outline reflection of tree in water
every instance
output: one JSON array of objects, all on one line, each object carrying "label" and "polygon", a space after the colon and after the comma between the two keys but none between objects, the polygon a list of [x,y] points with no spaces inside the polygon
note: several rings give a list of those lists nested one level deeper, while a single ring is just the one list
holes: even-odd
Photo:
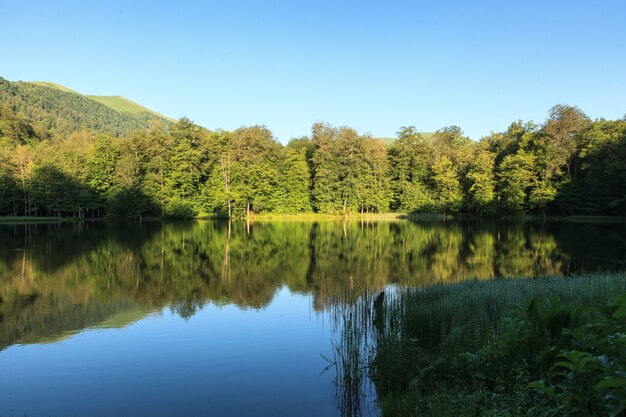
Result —
[{"label": "reflection of tree in water", "polygon": [[232,223],[211,221],[168,224],[154,223],[119,226],[91,223],[52,225],[13,225],[0,227],[0,344],[4,346],[20,341],[48,337],[63,331],[83,328],[123,309],[135,308],[141,311],[157,310],[170,305],[180,316],[189,317],[208,302],[261,309],[271,302],[277,290],[285,286],[293,292],[313,295],[313,307],[319,311],[336,305],[338,300],[352,300],[369,291],[377,291],[388,284],[419,286],[440,282],[454,282],[468,278],[543,275],[592,271],[598,268],[623,268],[623,264],[606,262],[606,258],[622,260],[626,251],[626,227],[622,225],[599,226],[593,225],[506,223],[450,223],[374,222],[304,222]]}]

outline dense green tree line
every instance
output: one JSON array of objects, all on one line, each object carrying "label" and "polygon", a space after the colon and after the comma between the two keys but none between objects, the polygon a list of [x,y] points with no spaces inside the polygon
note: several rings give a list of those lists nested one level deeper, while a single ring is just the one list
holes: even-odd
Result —
[{"label": "dense green tree line", "polygon": [[626,215],[626,120],[591,120],[577,107],[558,105],[551,109],[548,119],[541,125],[519,121],[512,123],[505,132],[494,133],[477,141],[469,140],[456,125],[444,128],[426,138],[412,127],[401,127],[396,141],[390,145],[346,127],[337,128],[321,123],[313,125],[311,136],[292,140],[283,147],[265,126],[242,127],[234,131],[209,131],[184,118],[167,128],[156,126],[118,138],[84,129],[50,137],[38,135],[28,118],[6,111],[0,112],[0,215],[32,215],[98,217],[102,216],[140,218],[147,215],[181,218],[202,215],[241,217],[255,213],[279,213],[292,214],[314,212],[334,214],[396,212],[473,213],[483,215],[530,213]]}]

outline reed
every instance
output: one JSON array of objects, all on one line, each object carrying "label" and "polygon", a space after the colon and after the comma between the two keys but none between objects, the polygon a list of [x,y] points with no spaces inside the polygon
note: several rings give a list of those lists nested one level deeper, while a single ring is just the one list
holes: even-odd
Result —
[{"label": "reed", "polygon": [[[466,281],[451,285],[438,284],[420,288],[386,287],[384,303],[376,303],[376,293],[370,293],[348,305],[336,309],[341,336],[336,343],[334,362],[337,371],[342,415],[361,416],[366,381],[373,381],[382,415],[512,415],[526,412],[536,403],[533,413],[549,415],[560,410],[577,416],[579,410],[608,410],[607,402],[602,400],[610,387],[594,388],[594,384],[608,378],[618,378],[623,351],[604,332],[608,328],[621,334],[623,323],[612,319],[615,306],[609,301],[626,292],[626,274],[598,274],[584,276],[498,279],[489,281]],[[577,366],[574,361],[582,357],[610,357],[615,366],[582,371],[572,378],[557,368],[564,358],[573,362],[567,366]],[[619,391],[610,393],[618,398],[626,394]],[[542,385],[544,380],[554,385]]]},{"label": "reed", "polygon": [[[445,415],[460,406],[469,415],[483,414],[494,404],[510,413],[515,413],[543,398],[530,392],[527,385],[535,378],[560,379],[555,367],[558,355],[575,348],[561,334],[563,326],[579,327],[580,318],[590,312],[601,318],[595,328],[608,325],[601,320],[611,316],[610,300],[626,292],[626,273],[612,275],[596,274],[587,276],[502,279],[487,281],[468,281],[452,285],[439,285],[395,291],[395,297],[388,297],[384,310],[385,322],[378,332],[375,351],[370,362],[370,374],[375,384],[384,415],[412,415],[418,410],[425,415]],[[575,331],[584,334],[584,355],[608,355],[606,340],[582,326]],[[586,382],[585,394],[580,396],[581,408],[605,407],[590,382]],[[544,329],[533,328],[530,307],[544,309]],[[545,399],[545,407],[537,410],[552,412],[559,409],[556,400]],[[544,337],[556,322],[559,338]],[[559,398],[569,398],[576,393],[563,388]],[[608,374],[597,373],[596,380],[606,378]]]},{"label": "reed", "polygon": [[451,285],[439,284],[423,288],[416,288],[400,291],[386,303],[385,314],[394,318],[385,329],[387,336],[407,339],[424,349],[445,351],[453,354],[477,349],[492,342],[501,335],[502,328],[501,324],[502,318],[515,308],[522,307],[529,297],[537,299],[549,297],[555,297],[567,303],[577,303],[604,309],[608,301],[618,294],[626,291],[626,274],[609,275],[601,274],[567,277],[551,277],[524,279],[499,279],[488,281],[467,281]]}]

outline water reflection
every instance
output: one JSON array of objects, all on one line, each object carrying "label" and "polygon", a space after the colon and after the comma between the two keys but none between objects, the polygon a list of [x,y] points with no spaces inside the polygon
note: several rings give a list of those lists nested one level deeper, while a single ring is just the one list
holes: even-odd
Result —
[{"label": "water reflection", "polygon": [[623,270],[626,250],[626,224],[528,223],[498,223],[326,222],[276,222],[247,224],[206,221],[174,224],[146,223],[141,225],[113,226],[100,223],[41,225],[0,225],[0,349],[16,343],[33,343],[61,337],[67,333],[100,323],[120,327],[150,312],[169,306],[181,317],[190,317],[208,302],[219,305],[233,304],[243,308],[262,308],[270,302],[279,288],[286,286],[293,292],[312,295],[314,308],[320,311],[335,303],[337,298],[352,299],[369,290],[376,290],[388,284],[419,285],[473,278],[486,279],[499,276],[564,275],[601,270]]}]

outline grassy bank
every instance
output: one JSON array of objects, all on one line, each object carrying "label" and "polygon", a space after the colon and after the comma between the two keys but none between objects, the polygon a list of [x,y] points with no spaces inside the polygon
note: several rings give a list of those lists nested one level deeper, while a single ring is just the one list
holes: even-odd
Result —
[{"label": "grassy bank", "polygon": [[339,215],[316,213],[306,213],[287,215],[289,214],[274,214],[268,213],[266,214],[256,214],[251,216],[250,220],[255,221],[278,220],[314,221],[333,220],[353,220],[357,221],[362,220],[370,221],[379,220],[394,220],[406,218],[409,216],[404,213],[370,213],[358,214],[358,213]]},{"label": "grassy bank", "polygon": [[[543,222],[550,221],[580,223],[607,223],[626,222],[626,217],[596,216],[549,216],[544,218],[530,215],[516,216],[483,217],[471,214],[447,215],[432,213],[365,213],[333,214],[311,213],[286,214],[262,213],[260,214],[253,214],[248,217],[232,218],[233,221],[325,221],[333,220],[362,221],[387,221],[402,220],[425,221],[499,221],[497,220],[527,222]],[[0,216],[0,223],[46,223],[88,221],[95,221],[108,220],[105,218],[96,218],[82,219],[75,217],[62,217],[10,216]],[[228,217],[217,215],[202,213],[194,217],[143,216],[142,221],[163,221],[168,222],[198,220],[212,220],[227,221]],[[126,221],[138,222],[137,218],[126,219]]]},{"label": "grassy bank", "polygon": [[614,275],[596,275],[565,278],[507,279],[434,286],[388,294],[383,305],[374,306],[375,348],[369,360],[369,367],[384,416],[503,416],[524,415],[553,416],[624,415],[626,401],[626,274]]},{"label": "grassy bank", "polygon": [[[311,213],[285,214],[268,213],[252,214],[248,217],[232,218],[236,221],[311,221],[338,220],[363,221],[396,220],[401,219],[417,221],[497,221],[532,222],[545,222],[550,221],[580,223],[607,223],[626,222],[626,217],[612,216],[549,216],[545,217],[533,215],[505,216],[485,217],[474,214],[458,214],[420,213],[357,213],[335,214]],[[206,214],[201,214],[194,219],[201,220],[228,220],[228,217]]]},{"label": "grassy bank", "polygon": [[73,221],[77,221],[80,219],[74,218],[45,217],[15,216],[0,216],[0,223],[52,223]]}]

